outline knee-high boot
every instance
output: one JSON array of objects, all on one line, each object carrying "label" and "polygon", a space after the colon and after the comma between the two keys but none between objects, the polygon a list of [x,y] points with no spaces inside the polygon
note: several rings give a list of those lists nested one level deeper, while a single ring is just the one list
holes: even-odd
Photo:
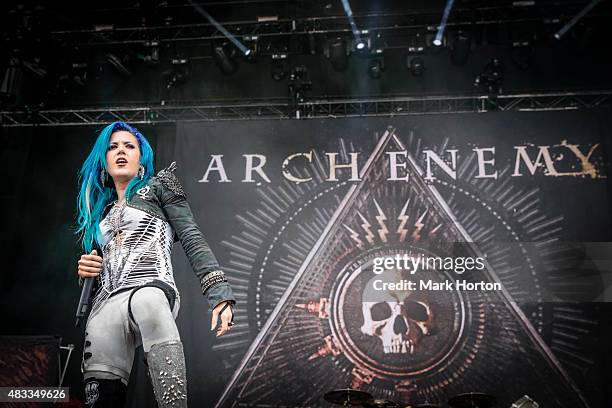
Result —
[{"label": "knee-high boot", "polygon": [[182,343],[175,340],[152,345],[150,350],[146,355],[146,360],[156,400],[159,408],[165,408],[169,407],[180,408],[187,408],[187,396],[186,369]]}]

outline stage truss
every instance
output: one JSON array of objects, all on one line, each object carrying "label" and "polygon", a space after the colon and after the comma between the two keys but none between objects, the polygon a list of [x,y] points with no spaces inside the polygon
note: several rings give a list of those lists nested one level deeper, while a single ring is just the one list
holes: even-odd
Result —
[{"label": "stage truss", "polygon": [[54,126],[74,126],[106,124],[113,121],[123,121],[135,124],[158,124],[185,121],[247,120],[264,119],[295,119],[406,115],[506,111],[536,111],[590,109],[599,107],[612,106],[612,90],[598,91],[552,92],[499,95],[473,95],[417,96],[347,99],[293,101],[289,99],[209,102],[199,101],[175,103],[145,104],[137,106],[117,106],[82,108],[44,110],[24,109],[0,111],[0,127]]},{"label": "stage truss", "polygon": [[[212,24],[203,22],[194,23],[192,18],[181,24],[166,23],[149,26],[136,25],[120,26],[99,26],[93,28],[84,24],[86,28],[54,29],[50,34],[51,38],[65,44],[73,44],[81,46],[146,44],[153,40],[163,43],[183,43],[224,39],[224,34]],[[533,24],[549,26],[553,29],[561,22],[567,21],[577,14],[584,6],[584,1],[570,1],[561,2],[555,1],[539,1],[536,8],[529,2],[497,2],[494,6],[484,1],[479,4],[458,5],[453,8],[451,20],[447,24],[449,28],[469,26],[481,26],[501,24]],[[303,16],[304,11],[297,4],[292,17],[280,17],[276,15],[264,18],[229,21],[220,21],[225,28],[239,37],[251,39],[255,37],[259,39],[286,36],[332,35],[350,34],[352,29],[344,13],[335,13],[329,10],[321,15]],[[403,9],[399,7],[383,12],[358,12],[353,15],[357,27],[368,27],[368,32],[400,33],[404,31],[419,29],[434,31],[440,19],[440,11],[437,7]],[[159,6],[158,13],[193,13],[193,7],[189,3],[170,7]],[[600,7],[587,15],[584,19],[607,19],[610,15],[608,10]],[[136,22],[138,16],[129,12],[140,9],[123,8],[120,13]],[[257,11],[258,2],[238,2],[242,8],[254,7]],[[108,9],[97,13],[113,13],[113,19],[117,18],[118,10]],[[175,19],[182,22],[178,14]]]}]

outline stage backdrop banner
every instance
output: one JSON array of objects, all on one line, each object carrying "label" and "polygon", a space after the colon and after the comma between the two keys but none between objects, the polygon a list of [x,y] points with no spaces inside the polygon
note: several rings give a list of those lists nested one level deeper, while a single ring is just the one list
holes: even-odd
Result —
[{"label": "stage backdrop banner", "polygon": [[[177,171],[197,220],[237,295],[236,326],[208,349],[198,348],[202,311],[193,312],[196,284],[184,290],[180,321],[189,360],[199,362],[189,375],[190,391],[202,396],[207,407],[329,406],[321,397],[329,390],[350,387],[408,405],[429,402],[444,402],[462,392],[487,392],[497,397],[499,406],[505,407],[526,394],[544,406],[569,407],[601,406],[606,369],[598,356],[605,352],[598,306],[610,298],[603,266],[609,261],[610,221],[606,115],[596,112],[549,112],[429,115],[382,118],[184,123],[178,125],[175,152]],[[192,275],[182,254],[178,254],[176,275]],[[214,379],[201,385],[202,378]]]}]

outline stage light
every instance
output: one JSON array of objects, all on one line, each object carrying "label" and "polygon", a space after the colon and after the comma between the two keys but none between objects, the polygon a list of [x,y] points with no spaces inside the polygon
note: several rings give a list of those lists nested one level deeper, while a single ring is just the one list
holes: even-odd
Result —
[{"label": "stage light", "polygon": [[471,37],[467,34],[461,31],[457,31],[455,39],[454,37],[451,47],[451,54],[450,52],[451,62],[455,65],[463,65],[467,63],[471,50],[471,43],[472,45]]},{"label": "stage light", "polygon": [[[362,34],[358,29],[353,16],[353,13],[348,0],[342,0],[343,7],[348,18],[352,33],[353,33],[355,48],[358,51],[365,51],[367,43],[362,39],[361,34]],[[364,32],[367,33],[367,31]]]},{"label": "stage light", "polygon": [[259,37],[254,35],[252,36],[244,36],[243,38],[245,46],[247,46],[247,50],[244,53],[245,59],[249,62],[256,62],[258,55],[258,45]]},{"label": "stage light", "polygon": [[535,33],[536,28],[526,24],[520,24],[513,26],[511,33],[511,47],[512,58],[515,64],[521,69],[528,69],[531,64],[533,49],[532,43],[535,37],[534,31]]},{"label": "stage light", "polygon": [[346,41],[342,37],[338,37],[328,41],[326,48],[326,53],[335,71],[344,71],[348,66],[348,53]]},{"label": "stage light", "polygon": [[367,30],[363,30],[361,33],[366,35],[361,37],[359,41],[353,40],[352,49],[348,52],[353,51],[358,57],[368,57],[372,54],[374,50],[372,47],[373,43],[370,38]]},{"label": "stage light", "polygon": [[194,0],[189,0],[193,7],[203,16],[218,30],[230,41],[234,44],[236,48],[240,50],[243,55],[247,56],[252,52],[244,45],[232,34],[219,23],[209,14],[200,6],[193,1]]},{"label": "stage light", "polygon": [[89,64],[85,58],[81,57],[77,54],[77,55],[71,64],[71,71],[70,75],[73,81],[77,84],[84,87],[89,80]]},{"label": "stage light", "polygon": [[422,76],[425,71],[425,63],[423,58],[419,57],[411,57],[408,63],[408,67],[413,76]]},{"label": "stage light", "polygon": [[167,77],[167,88],[177,87],[186,83],[189,75],[189,65],[188,67],[189,60],[186,58],[177,56],[171,59],[171,70],[164,75]]},{"label": "stage light", "polygon": [[129,78],[132,74],[131,70],[126,66],[129,59],[127,56],[123,58],[119,58],[115,53],[109,53],[105,55],[106,61],[112,66],[113,66],[118,73],[125,78]]},{"label": "stage light", "polygon": [[425,52],[426,46],[426,36],[424,32],[415,30],[412,30],[408,37],[407,54],[421,54]]},{"label": "stage light", "polygon": [[275,58],[273,57],[271,73],[272,78],[277,82],[283,80],[288,74],[288,67],[286,62],[286,58]]},{"label": "stage light", "polygon": [[[355,54],[360,57],[369,57],[372,51],[371,45],[372,45],[369,37],[362,37],[359,42],[357,42],[353,41],[352,49],[353,49]],[[365,34],[368,31],[364,31]]]},{"label": "stage light", "polygon": [[448,18],[450,14],[451,10],[453,6],[454,0],[448,0],[445,7],[440,25],[438,26],[438,30],[435,38],[432,43],[437,46],[441,46],[445,28],[446,28]]},{"label": "stage light", "polygon": [[594,7],[602,0],[593,0],[588,4],[575,16],[564,26],[558,31],[554,34],[554,38],[560,40],[563,35],[568,31],[582,18]]},{"label": "stage light", "polygon": [[372,55],[379,55],[383,54],[384,50],[385,49],[387,45],[383,39],[379,31],[376,35],[371,36],[370,53]]},{"label": "stage light", "polygon": [[235,60],[236,49],[228,42],[224,41],[224,42],[213,44],[213,59],[223,74],[229,75],[236,72],[238,68],[238,64]]},{"label": "stage light", "polygon": [[0,88],[0,102],[10,104],[15,102],[22,85],[23,73],[21,68],[19,59],[15,57],[11,57],[7,68],[4,74]]},{"label": "stage light", "polygon": [[376,58],[378,59],[375,59],[371,60],[368,66],[368,75],[373,79],[379,79],[382,75],[383,70],[384,72],[384,61],[381,59]]},{"label": "stage light", "polygon": [[154,66],[159,64],[159,59],[160,55],[159,48],[159,42],[160,41],[156,40],[145,41],[144,45],[146,50],[147,51],[145,55],[141,57],[148,65]]},{"label": "stage light", "polygon": [[112,31],[114,30],[114,25],[112,24],[94,24],[93,28],[95,32]]},{"label": "stage light", "polygon": [[289,77],[289,81],[288,88],[291,95],[295,104],[300,103],[304,101],[304,93],[312,89],[312,83],[308,77],[308,69],[304,66],[298,66],[293,69]]},{"label": "stage light", "polygon": [[309,53],[314,56],[317,52],[317,43],[314,32],[309,32],[308,35],[308,47]]},{"label": "stage light", "polygon": [[512,58],[514,62],[520,69],[525,70],[530,67],[533,53],[533,49],[530,44],[523,46],[513,46],[512,51]]},{"label": "stage light", "polygon": [[501,87],[504,81],[504,66],[500,59],[494,58],[488,62],[482,73],[477,76],[474,82],[474,86],[480,86],[486,90],[490,94],[497,94],[501,93]]},{"label": "stage light", "polygon": [[38,76],[42,78],[46,77],[48,73],[48,69],[42,62],[41,58],[36,56],[28,60],[22,60],[22,66],[31,72]]}]

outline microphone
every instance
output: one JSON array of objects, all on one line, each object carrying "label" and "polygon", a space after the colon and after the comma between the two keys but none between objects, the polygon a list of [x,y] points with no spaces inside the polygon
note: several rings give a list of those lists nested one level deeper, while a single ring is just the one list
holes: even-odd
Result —
[{"label": "microphone", "polygon": [[78,306],[76,314],[76,320],[75,327],[79,326],[82,318],[86,315],[89,309],[91,302],[91,295],[93,287],[94,282],[94,278],[90,277],[91,278],[84,278],[84,283],[82,289]]},{"label": "microphone", "polygon": [[[76,320],[75,327],[79,327],[80,323],[82,319],[87,313],[91,304],[91,298],[94,282],[94,277],[83,278],[84,281],[76,314]],[[93,255],[97,255],[97,251],[93,250],[91,254]]]}]

